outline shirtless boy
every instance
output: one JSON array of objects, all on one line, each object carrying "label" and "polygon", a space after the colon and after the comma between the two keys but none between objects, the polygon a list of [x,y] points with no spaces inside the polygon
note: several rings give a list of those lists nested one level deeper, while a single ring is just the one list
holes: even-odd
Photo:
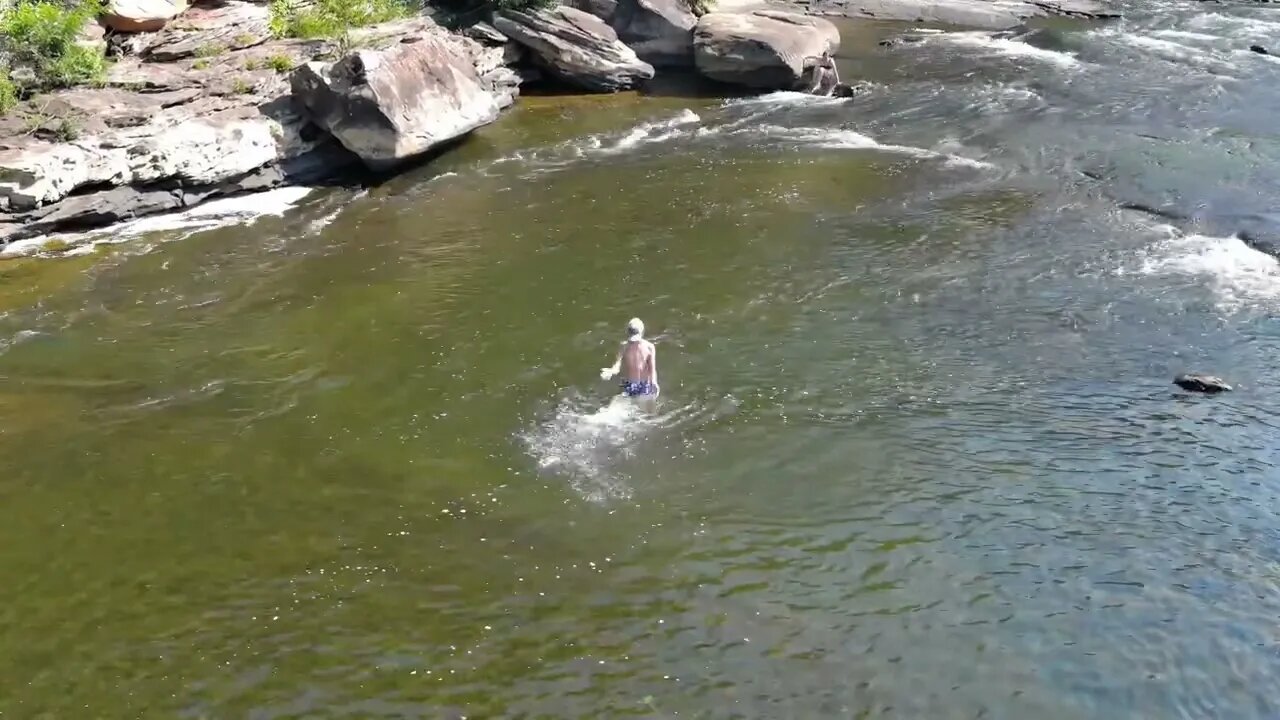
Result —
[{"label": "shirtless boy", "polygon": [[621,345],[614,366],[601,369],[601,379],[610,380],[621,372],[622,381],[621,386],[623,394],[630,397],[645,396],[655,396],[660,392],[656,367],[656,350],[653,344],[643,338],[644,323],[636,317],[627,323],[627,338]]}]

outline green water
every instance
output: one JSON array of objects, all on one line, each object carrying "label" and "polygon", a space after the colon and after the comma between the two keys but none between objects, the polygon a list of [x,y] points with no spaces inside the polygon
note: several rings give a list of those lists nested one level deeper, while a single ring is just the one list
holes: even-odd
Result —
[{"label": "green water", "polygon": [[[1274,716],[1277,489],[1272,431],[1278,264],[1231,238],[1187,234],[1123,214],[1078,172],[1106,157],[1138,185],[1174,195],[1228,193],[1167,161],[1206,156],[1242,177],[1259,169],[1216,140],[1145,148],[1137,131],[1237,123],[1236,97],[1220,77],[1133,61],[1116,30],[1058,29],[1082,59],[1006,44],[919,42],[892,58],[857,31],[846,36],[872,50],[841,61],[878,84],[850,104],[785,96],[724,101],[675,87],[649,97],[525,98],[517,109],[430,165],[367,191],[317,190],[285,214],[200,232],[152,232],[84,254],[5,261],[0,277],[0,718],[1057,718]],[[599,377],[629,317],[642,316],[657,344],[664,395],[652,413],[617,403]],[[1213,369],[1239,385],[1225,401],[1174,395],[1168,378],[1187,369]],[[1135,24],[1205,31],[1191,11],[1168,19],[1138,13]],[[1222,118],[1174,110],[1176,97],[1219,98]]]}]

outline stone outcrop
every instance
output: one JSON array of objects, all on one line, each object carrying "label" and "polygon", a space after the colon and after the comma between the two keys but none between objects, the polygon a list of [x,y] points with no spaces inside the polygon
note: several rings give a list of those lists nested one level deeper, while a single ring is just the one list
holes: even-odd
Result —
[{"label": "stone outcrop", "polygon": [[385,50],[357,50],[335,63],[311,62],[296,70],[291,79],[293,97],[313,121],[327,131],[373,170],[388,170],[496,120],[501,109],[515,100],[512,93],[482,79],[482,71],[496,71],[502,65],[500,50],[493,68],[477,68],[476,58],[481,55],[481,46],[466,38],[426,31],[405,39],[400,44]]},{"label": "stone outcrop", "polygon": [[1116,11],[1094,0],[801,0],[801,5],[811,13],[820,15],[867,18],[883,20],[918,22],[980,29],[999,30],[1017,27],[1035,17],[1058,16],[1098,19],[1119,17]]},{"label": "stone outcrop", "polygon": [[[143,215],[184,208],[219,196],[264,190],[283,184],[311,184],[358,170],[361,160],[319,127],[295,104],[284,60],[295,67],[337,51],[334,42],[266,39],[266,7],[236,0],[221,0],[194,8],[158,32],[130,34],[130,51],[112,63],[104,87],[86,87],[40,95],[0,117],[0,243],[56,231],[90,228]],[[518,77],[504,65],[504,46],[484,47],[468,39],[447,34],[426,17],[361,30],[351,38],[369,54],[388,47],[401,54],[425,41],[447,44],[459,59],[430,71],[459,73],[478,82],[497,106],[509,105],[517,91]]]},{"label": "stone outcrop", "polygon": [[619,39],[635,51],[638,57],[656,67],[691,66],[693,30],[697,20],[684,0],[573,0],[572,6],[596,16],[615,30]]},{"label": "stone outcrop", "polygon": [[146,32],[159,30],[169,21],[183,13],[187,6],[186,0],[109,0],[102,11],[101,20],[106,27],[118,32]]},{"label": "stone outcrop", "polygon": [[758,10],[751,13],[710,13],[699,19],[694,36],[694,56],[697,69],[703,75],[717,81],[761,89],[793,89],[802,84],[806,69],[825,53],[833,53],[838,49],[840,40],[838,31],[833,24],[825,19],[792,13],[767,10]]},{"label": "stone outcrop", "polygon": [[550,76],[577,87],[596,92],[611,92],[631,88],[654,76],[654,66],[641,60],[633,50],[619,40],[617,33],[600,18],[575,8],[561,6],[556,8],[526,12],[505,9],[495,15],[493,24],[498,31],[527,48],[535,63]]}]

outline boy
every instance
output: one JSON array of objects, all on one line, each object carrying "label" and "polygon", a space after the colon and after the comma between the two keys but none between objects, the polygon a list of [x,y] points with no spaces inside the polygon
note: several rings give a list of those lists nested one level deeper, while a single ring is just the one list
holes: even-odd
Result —
[{"label": "boy", "polygon": [[622,372],[622,393],[629,397],[648,396],[656,396],[660,390],[658,383],[656,364],[656,350],[653,344],[643,338],[644,326],[643,322],[637,318],[632,318],[626,326],[627,338],[621,345],[614,366],[601,369],[601,379],[608,380]]}]

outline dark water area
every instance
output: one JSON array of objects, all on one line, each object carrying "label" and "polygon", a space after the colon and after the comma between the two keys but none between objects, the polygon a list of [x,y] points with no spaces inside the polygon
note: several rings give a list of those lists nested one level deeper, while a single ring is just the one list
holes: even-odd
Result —
[{"label": "dark water area", "polygon": [[[852,102],[785,94],[721,100],[673,90],[648,96],[534,98],[435,164],[365,192],[279,193],[204,211],[184,227],[116,229],[92,252],[5,261],[0,308],[0,718],[670,718],[1273,718],[1280,715],[1280,532],[1277,436],[1280,262],[1230,235],[1235,217],[1266,227],[1280,190],[1280,64],[1247,48],[1280,43],[1280,11],[1257,5],[1132,2],[1119,23],[1050,22],[1000,35],[856,23],[843,25],[842,74],[869,84]],[[597,376],[629,316],[642,316],[657,344],[664,394],[652,413],[618,401]],[[1190,369],[1223,375],[1237,390],[1218,397],[1186,395],[1169,382]],[[1178,222],[1120,208],[1122,202],[1177,209]],[[905,31],[922,39],[886,49],[875,42]]]}]

